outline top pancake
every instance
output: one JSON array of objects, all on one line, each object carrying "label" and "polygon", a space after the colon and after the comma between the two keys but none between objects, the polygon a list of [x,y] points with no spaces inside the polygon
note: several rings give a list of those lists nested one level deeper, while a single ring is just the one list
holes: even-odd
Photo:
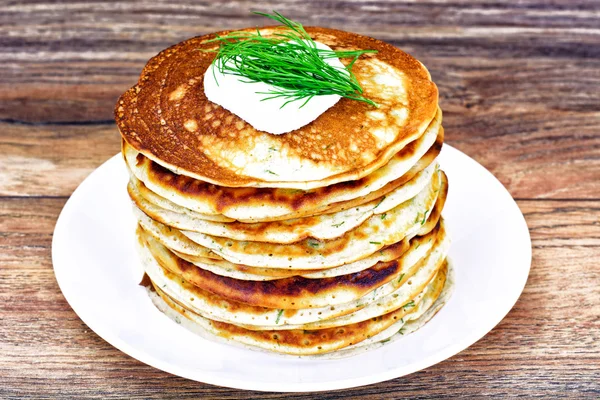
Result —
[{"label": "top pancake", "polygon": [[[175,172],[218,185],[232,187],[262,187],[306,189],[328,186],[335,183],[362,178],[385,164],[408,143],[420,137],[436,114],[438,91],[424,66],[414,58],[389,44],[361,35],[324,28],[305,28],[312,37],[336,50],[373,49],[379,52],[361,56],[352,69],[363,89],[365,96],[379,104],[379,108],[357,101],[344,98],[308,125],[283,135],[273,135],[257,130],[235,115],[208,100],[203,92],[203,75],[214,58],[214,53],[200,51],[217,47],[216,43],[206,43],[214,34],[189,39],[163,51],[148,62],[137,84],[122,95],[115,110],[117,124],[124,138],[131,146],[150,159]],[[268,36],[279,28],[262,28],[261,35]]]}]

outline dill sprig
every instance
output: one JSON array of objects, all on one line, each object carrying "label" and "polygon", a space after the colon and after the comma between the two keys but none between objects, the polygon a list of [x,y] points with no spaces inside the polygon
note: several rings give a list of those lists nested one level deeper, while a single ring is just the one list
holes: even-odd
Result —
[{"label": "dill sprig", "polygon": [[[376,103],[363,96],[363,90],[352,71],[353,65],[361,55],[368,53],[376,53],[376,50],[336,51],[318,48],[316,43],[308,34],[300,23],[291,20],[276,12],[272,14],[258,12],[254,13],[277,21],[288,29],[268,37],[262,36],[258,28],[256,33],[246,32],[235,32],[212,39],[206,42],[219,42],[219,48],[207,51],[217,52],[213,63],[220,73],[239,76],[244,78],[243,82],[264,82],[275,87],[267,92],[257,92],[266,96],[262,101],[281,97],[286,100],[282,107],[291,102],[303,100],[302,107],[315,96],[334,94],[354,100],[361,101],[377,107]],[[335,67],[324,61],[333,57],[342,58],[353,58],[345,68]]]}]

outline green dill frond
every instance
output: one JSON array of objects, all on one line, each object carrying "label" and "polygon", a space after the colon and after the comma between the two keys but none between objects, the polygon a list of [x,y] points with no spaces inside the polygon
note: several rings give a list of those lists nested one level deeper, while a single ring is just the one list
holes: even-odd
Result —
[{"label": "green dill frond", "polygon": [[[258,93],[266,95],[262,101],[278,98],[286,99],[282,107],[292,102],[302,101],[301,108],[315,96],[328,95],[335,95],[363,102],[378,107],[376,103],[363,96],[363,90],[352,71],[352,67],[360,56],[367,53],[377,53],[374,50],[333,51],[319,48],[300,23],[291,20],[276,12],[272,14],[257,12],[254,13],[278,22],[287,29],[270,37],[263,37],[258,29],[256,33],[246,32],[235,32],[212,39],[206,42],[219,42],[219,48],[204,51],[217,52],[213,64],[220,73],[238,76],[243,78],[242,82],[262,82],[272,85],[275,89]],[[335,67],[324,61],[331,58],[351,58],[350,63],[344,68]]]}]

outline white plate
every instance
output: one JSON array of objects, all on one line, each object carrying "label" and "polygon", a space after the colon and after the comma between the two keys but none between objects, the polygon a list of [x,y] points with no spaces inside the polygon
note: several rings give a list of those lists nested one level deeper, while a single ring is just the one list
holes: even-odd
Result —
[{"label": "white plate", "polygon": [[128,177],[121,155],[116,155],[96,170],[80,185],[66,204],[58,220],[54,233],[52,254],[56,278],[67,301],[83,321],[100,336],[118,349],[147,364],[179,376],[216,385],[253,390],[299,392],[341,389],[369,384],[403,376],[435,364],[461,351],[481,338],[502,320],[516,302],[527,280],[531,261],[531,244],[527,225],[517,205],[499,181],[479,164],[451,146],[445,145],[439,160],[449,179],[450,189],[444,213],[452,243],[450,254],[456,270],[456,286],[452,298],[431,321],[418,331],[373,351],[340,360],[312,360],[289,358],[239,348],[202,339],[172,321],[155,308],[144,289],[138,285],[143,274],[134,247],[134,222],[126,189]]}]

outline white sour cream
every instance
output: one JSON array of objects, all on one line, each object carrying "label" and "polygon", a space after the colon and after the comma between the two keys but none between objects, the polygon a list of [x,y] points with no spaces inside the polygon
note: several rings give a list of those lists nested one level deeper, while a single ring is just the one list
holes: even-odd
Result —
[{"label": "white sour cream", "polygon": [[[292,102],[283,107],[281,106],[288,100],[284,98],[277,98],[261,101],[270,95],[256,92],[268,92],[278,88],[263,82],[243,82],[245,77],[222,73],[212,63],[205,73],[204,80],[204,90],[208,100],[221,106],[238,116],[258,130],[277,135],[298,129],[310,123],[339,101],[340,95],[323,95],[314,97],[302,107],[305,99]],[[333,57],[323,60],[328,64],[337,68],[345,68],[338,58]],[[331,48],[319,42],[315,42],[318,48],[331,50]]]}]

